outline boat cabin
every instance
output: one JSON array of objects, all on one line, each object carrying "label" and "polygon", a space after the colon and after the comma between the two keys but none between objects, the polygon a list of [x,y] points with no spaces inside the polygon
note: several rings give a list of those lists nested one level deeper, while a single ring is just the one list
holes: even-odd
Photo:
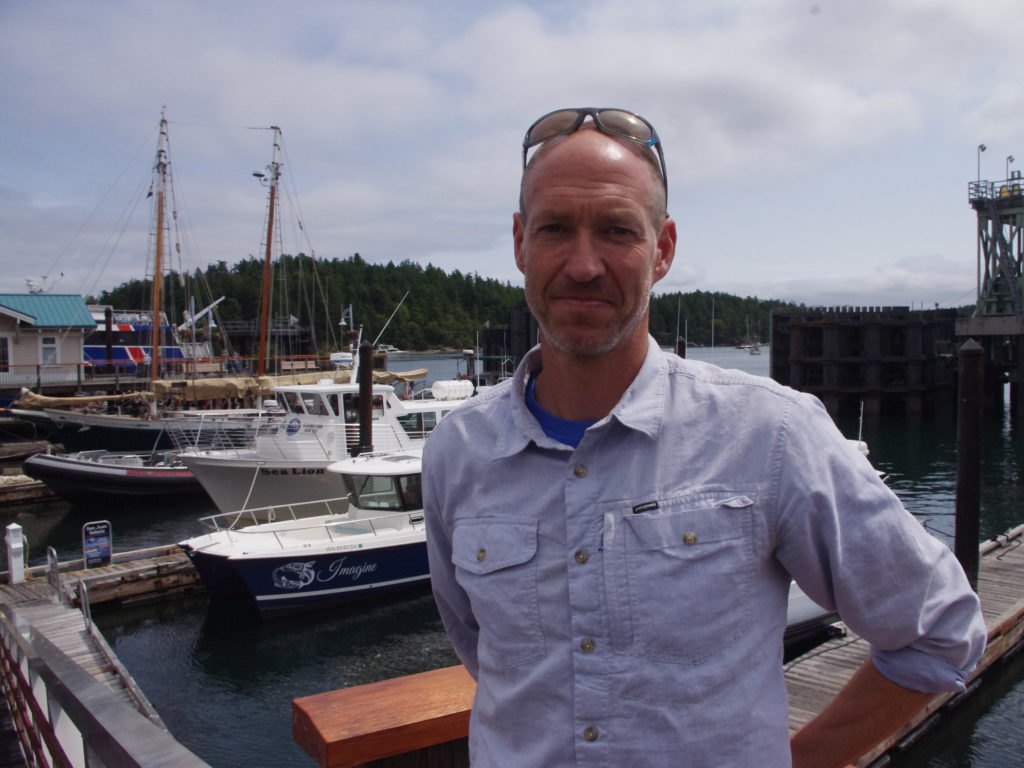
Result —
[{"label": "boat cabin", "polygon": [[[285,413],[301,418],[304,423],[344,424],[344,430],[349,448],[358,441],[358,430],[360,394],[358,385],[327,380],[323,383],[307,385],[289,385],[276,387],[275,392],[279,405]],[[399,426],[406,436],[415,440],[423,440],[444,416],[463,402],[465,398],[439,399],[434,398],[403,400],[397,396],[392,386],[377,384],[373,386],[371,413],[373,424]],[[379,448],[393,448],[403,444],[389,442]]]},{"label": "boat cabin", "polygon": [[421,450],[416,449],[408,451],[373,453],[365,454],[331,465],[328,470],[341,474],[351,505],[357,509],[376,512],[413,512],[422,510]]}]

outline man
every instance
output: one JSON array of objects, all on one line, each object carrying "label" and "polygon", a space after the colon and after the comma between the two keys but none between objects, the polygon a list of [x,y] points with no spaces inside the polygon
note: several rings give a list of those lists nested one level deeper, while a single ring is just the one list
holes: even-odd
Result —
[{"label": "man", "polygon": [[[544,115],[526,134],[520,210],[512,219],[516,264],[525,275],[527,300],[541,328],[540,344],[523,360],[512,381],[474,399],[447,417],[432,434],[424,455],[424,496],[433,587],[442,618],[459,656],[478,684],[470,725],[470,756],[476,767],[641,766],[816,768],[845,765],[918,710],[935,691],[959,689],[983,650],[985,630],[976,599],[950,550],[923,531],[837,430],[818,401],[769,381],[664,354],[647,334],[651,287],[667,273],[675,254],[676,226],[665,210],[667,186],[661,145],[651,124],[624,110],[571,109]],[[790,740],[781,656],[790,576],[821,605],[837,607],[846,623],[873,643],[872,658],[824,714]]]}]

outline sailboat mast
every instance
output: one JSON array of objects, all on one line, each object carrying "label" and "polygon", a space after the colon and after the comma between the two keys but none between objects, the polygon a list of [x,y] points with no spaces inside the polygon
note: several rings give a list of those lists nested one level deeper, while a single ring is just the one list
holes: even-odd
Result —
[{"label": "sailboat mast", "polygon": [[279,161],[280,145],[280,127],[271,126],[274,136],[272,160],[263,177],[269,188],[265,253],[262,286],[258,354],[257,363],[257,376],[263,376],[266,371],[270,307],[273,237],[274,223],[276,212],[276,197],[281,165]]},{"label": "sailboat mast", "polygon": [[158,147],[154,168],[155,206],[156,218],[155,245],[151,302],[151,352],[150,381],[159,380],[161,338],[162,292],[162,283],[167,171],[168,167],[167,150],[168,143],[167,122],[163,109],[160,122]]}]

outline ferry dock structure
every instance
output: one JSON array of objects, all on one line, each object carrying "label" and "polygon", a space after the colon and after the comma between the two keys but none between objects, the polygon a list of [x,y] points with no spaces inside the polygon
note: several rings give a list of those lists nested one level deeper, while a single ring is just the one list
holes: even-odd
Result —
[{"label": "ferry dock structure", "polygon": [[771,377],[778,382],[817,395],[833,415],[851,405],[863,405],[865,413],[875,414],[887,405],[898,404],[910,413],[949,405],[957,393],[956,353],[968,339],[980,344],[985,352],[985,399],[987,408],[1000,407],[1007,387],[1011,412],[1015,416],[1024,405],[1024,176],[1015,169],[1003,180],[977,180],[968,183],[968,201],[976,215],[976,255],[977,287],[973,309],[878,306],[844,306],[779,309],[772,312],[771,349]]}]

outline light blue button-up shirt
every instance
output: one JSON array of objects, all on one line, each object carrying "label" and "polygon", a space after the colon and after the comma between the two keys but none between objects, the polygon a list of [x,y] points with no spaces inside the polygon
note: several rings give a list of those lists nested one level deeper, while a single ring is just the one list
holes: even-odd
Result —
[{"label": "light blue button-up shirt", "polygon": [[528,373],[540,365],[536,349],[524,360],[512,381],[477,397],[447,416],[428,440],[423,463],[425,511],[434,594],[455,650],[478,684],[470,725],[470,754],[475,768],[681,766],[701,768],[790,766],[788,712],[781,660],[790,576],[820,605],[837,609],[851,629],[869,639],[878,671],[904,686],[926,691],[957,690],[982,653],[986,631],[976,599],[950,550],[921,527],[838,430],[817,400],[760,378],[665,354],[651,340],[643,368],[611,413],[590,427],[575,450],[547,437],[523,402]]}]

